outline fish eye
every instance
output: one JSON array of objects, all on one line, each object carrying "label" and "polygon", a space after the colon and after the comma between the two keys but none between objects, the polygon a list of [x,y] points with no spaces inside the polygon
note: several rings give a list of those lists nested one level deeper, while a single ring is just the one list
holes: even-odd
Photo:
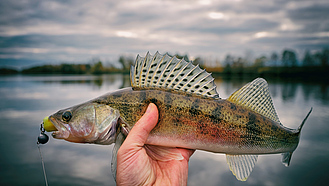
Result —
[{"label": "fish eye", "polygon": [[71,111],[65,111],[62,115],[62,120],[66,122],[67,122],[72,118],[72,114]]}]

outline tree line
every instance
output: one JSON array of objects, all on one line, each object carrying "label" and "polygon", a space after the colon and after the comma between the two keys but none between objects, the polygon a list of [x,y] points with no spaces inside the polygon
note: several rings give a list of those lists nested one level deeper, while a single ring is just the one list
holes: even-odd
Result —
[{"label": "tree line", "polygon": [[[324,49],[314,52],[306,51],[302,59],[298,60],[299,59],[296,52],[290,49],[284,49],[280,55],[276,52],[272,53],[269,57],[264,55],[258,57],[253,60],[246,57],[235,56],[228,54],[223,61],[216,60],[215,62],[202,57],[196,57],[191,60],[187,54],[183,55],[178,54],[170,55],[186,61],[190,61],[194,64],[206,69],[211,72],[228,74],[232,73],[239,74],[245,73],[266,72],[270,73],[277,72],[287,72],[291,73],[296,69],[300,71],[306,71],[309,69],[317,70],[319,69],[323,71],[323,69],[328,70],[329,62],[329,49]],[[122,67],[117,67],[111,64],[105,64],[99,59],[94,59],[90,62],[86,64],[71,64],[67,63],[52,65],[42,65],[24,69],[20,71],[13,69],[4,68],[0,69],[0,74],[12,74],[16,73],[29,74],[94,74],[117,73],[128,73],[135,60],[133,57],[129,56],[121,55],[117,62]]]},{"label": "tree line", "polygon": [[219,68],[211,69],[213,68],[208,69],[213,72],[220,72],[226,74],[247,74],[270,75],[299,76],[324,76],[329,73],[329,49],[323,49],[319,51],[314,52],[306,51],[302,59],[298,60],[299,59],[296,52],[290,49],[286,49],[282,51],[281,55],[275,52],[268,57],[264,55],[256,58],[255,57],[254,61],[249,61],[245,58],[241,57],[234,57],[230,55],[226,56],[223,62],[223,68],[217,69]]},{"label": "tree line", "polygon": [[287,49],[282,52],[281,56],[277,53],[275,52],[270,55],[270,57],[263,55],[259,57],[255,58],[255,59],[252,64],[251,62],[246,59],[242,57],[234,57],[228,54],[225,58],[223,62],[224,66],[239,67],[251,66],[256,67],[270,66],[271,67],[285,67],[308,66],[320,66],[324,67],[329,65],[329,49],[323,49],[323,50],[312,53],[308,50],[305,52],[304,56],[300,62],[298,59],[298,57],[295,51],[290,49]]}]

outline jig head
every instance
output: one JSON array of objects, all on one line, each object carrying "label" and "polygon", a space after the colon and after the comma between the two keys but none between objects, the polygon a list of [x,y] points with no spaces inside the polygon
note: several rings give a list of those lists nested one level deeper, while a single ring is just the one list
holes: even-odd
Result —
[{"label": "jig head", "polygon": [[40,130],[41,132],[39,136],[38,137],[38,142],[36,143],[40,144],[38,143],[44,144],[48,142],[49,138],[47,134],[45,134],[45,130],[43,126],[43,123],[41,123]]}]

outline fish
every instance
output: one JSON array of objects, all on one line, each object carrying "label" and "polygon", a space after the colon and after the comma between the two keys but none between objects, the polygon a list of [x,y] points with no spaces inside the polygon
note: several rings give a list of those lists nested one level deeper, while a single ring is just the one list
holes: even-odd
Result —
[{"label": "fish", "polygon": [[[282,162],[285,166],[289,166],[292,155],[298,145],[302,129],[313,108],[309,111],[305,118],[297,129],[291,129],[282,125],[276,112],[266,80],[262,78],[258,78],[240,88],[226,99],[220,98],[212,75],[200,67],[184,60],[157,52],[153,56],[148,52],[145,57],[137,56],[135,63],[130,70],[131,87],[124,88],[101,96],[81,104],[61,110],[44,118],[43,123],[45,130],[52,133],[53,138],[78,143],[89,143],[106,145],[114,144],[111,168],[114,178],[116,174],[116,153],[134,125],[141,117],[150,103],[154,103],[158,107],[159,116],[158,123],[150,133],[145,146],[158,160],[165,161],[182,158],[179,154],[175,154],[168,149],[175,148],[181,148],[194,149],[217,153],[224,153],[230,170],[239,181],[246,181],[255,166],[259,155],[282,153]],[[164,147],[160,153],[159,146]]]}]

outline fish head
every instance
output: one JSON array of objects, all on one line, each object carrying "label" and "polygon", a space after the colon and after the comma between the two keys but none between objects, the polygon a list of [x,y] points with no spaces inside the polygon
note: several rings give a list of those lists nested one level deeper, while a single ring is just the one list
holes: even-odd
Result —
[{"label": "fish head", "polygon": [[43,122],[45,130],[49,132],[53,131],[52,136],[57,139],[63,139],[67,141],[79,143],[111,144],[115,141],[117,126],[120,116],[119,111],[107,105],[89,102],[83,104],[61,110],[50,116],[45,118]]}]

